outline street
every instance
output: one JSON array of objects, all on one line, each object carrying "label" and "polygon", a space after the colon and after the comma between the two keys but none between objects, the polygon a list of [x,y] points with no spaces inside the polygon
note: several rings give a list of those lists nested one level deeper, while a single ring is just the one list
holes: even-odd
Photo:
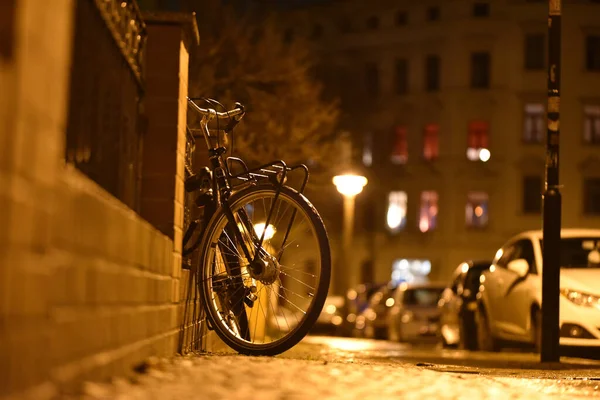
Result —
[{"label": "street", "polygon": [[85,383],[83,398],[87,400],[104,399],[244,399],[251,397],[266,399],[355,399],[416,398],[475,399],[590,398],[600,396],[600,362],[573,358],[563,358],[560,364],[539,364],[539,357],[533,354],[508,352],[487,353],[414,346],[383,341],[317,336],[309,336],[288,352],[276,357],[248,357],[229,352],[193,355],[153,361],[144,372],[129,380],[119,379],[110,384]]}]

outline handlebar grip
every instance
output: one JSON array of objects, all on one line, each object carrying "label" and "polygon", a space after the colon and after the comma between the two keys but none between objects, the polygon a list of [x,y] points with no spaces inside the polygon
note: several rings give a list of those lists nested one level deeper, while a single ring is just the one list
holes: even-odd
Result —
[{"label": "handlebar grip", "polygon": [[232,117],[228,124],[224,130],[226,133],[230,133],[240,121],[243,117],[245,112],[244,106],[241,103],[237,102],[235,104],[235,108],[238,109],[242,111],[239,115]]}]

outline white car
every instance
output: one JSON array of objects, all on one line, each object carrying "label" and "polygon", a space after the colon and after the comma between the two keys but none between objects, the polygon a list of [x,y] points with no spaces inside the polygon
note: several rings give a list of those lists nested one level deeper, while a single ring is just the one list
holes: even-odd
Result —
[{"label": "white car", "polygon": [[[479,349],[489,351],[498,350],[502,341],[517,342],[534,345],[539,352],[541,335],[542,243],[542,230],[525,232],[513,237],[497,252],[490,269],[481,275],[478,297],[478,308],[476,312],[477,340]],[[560,256],[560,345],[569,346],[600,346],[600,230],[580,229],[563,229],[561,233]]]}]

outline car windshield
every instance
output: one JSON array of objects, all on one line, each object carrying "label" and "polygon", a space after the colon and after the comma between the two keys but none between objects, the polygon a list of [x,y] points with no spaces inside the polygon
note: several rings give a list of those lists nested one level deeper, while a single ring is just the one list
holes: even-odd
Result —
[{"label": "car windshield", "polygon": [[405,305],[428,306],[433,306],[437,305],[443,291],[443,288],[416,288],[412,289],[407,289],[404,294],[403,302]]},{"label": "car windshield", "polygon": [[[600,268],[600,237],[586,237],[584,238],[562,238],[560,244],[560,252],[561,268]],[[543,250],[543,240],[540,240],[540,244]]]}]

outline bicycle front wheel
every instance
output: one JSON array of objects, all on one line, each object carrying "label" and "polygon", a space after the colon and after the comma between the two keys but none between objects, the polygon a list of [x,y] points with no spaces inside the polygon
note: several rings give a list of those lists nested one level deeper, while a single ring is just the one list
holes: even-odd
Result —
[{"label": "bicycle front wheel", "polygon": [[230,222],[223,209],[217,211],[208,225],[201,247],[201,255],[199,259],[199,284],[203,302],[212,326],[221,339],[229,346],[240,353],[252,355],[275,355],[287,350],[299,342],[308,332],[320,314],[328,291],[331,271],[330,247],[325,227],[317,211],[303,195],[288,187],[283,187],[278,194],[276,187],[270,184],[262,184],[247,188],[233,195],[228,201],[236,224]]}]

